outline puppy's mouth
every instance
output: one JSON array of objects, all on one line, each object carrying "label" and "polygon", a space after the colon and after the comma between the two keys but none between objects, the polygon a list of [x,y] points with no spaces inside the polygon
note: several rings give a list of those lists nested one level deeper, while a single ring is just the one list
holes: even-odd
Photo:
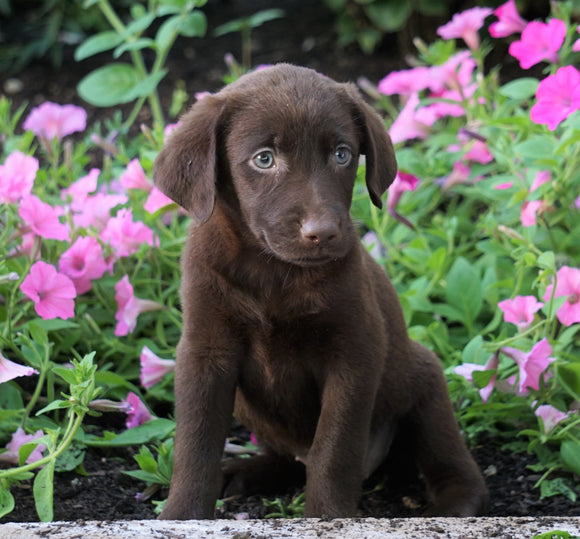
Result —
[{"label": "puppy's mouth", "polygon": [[289,248],[286,246],[277,246],[274,241],[270,240],[266,231],[262,231],[262,239],[266,248],[264,253],[269,253],[281,261],[298,266],[308,268],[320,267],[337,261],[345,256],[345,252],[341,249],[334,248],[330,250],[320,249],[317,250],[313,249],[308,252],[304,249],[298,248]]}]

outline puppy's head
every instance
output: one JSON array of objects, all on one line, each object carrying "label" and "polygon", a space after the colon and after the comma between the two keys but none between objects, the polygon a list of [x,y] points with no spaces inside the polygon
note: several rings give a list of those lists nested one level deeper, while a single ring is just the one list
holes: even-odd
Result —
[{"label": "puppy's head", "polygon": [[154,169],[154,180],[162,191],[190,212],[201,224],[210,218],[217,197],[223,196],[225,203],[234,205],[242,220],[265,251],[284,261],[304,266],[317,265],[346,255],[355,240],[349,213],[359,154],[366,156],[366,182],[372,202],[381,208],[381,197],[396,175],[396,163],[393,148],[380,116],[360,98],[355,86],[338,83],[309,69],[281,64],[245,76],[216,94],[205,98],[193,106],[157,157]]}]

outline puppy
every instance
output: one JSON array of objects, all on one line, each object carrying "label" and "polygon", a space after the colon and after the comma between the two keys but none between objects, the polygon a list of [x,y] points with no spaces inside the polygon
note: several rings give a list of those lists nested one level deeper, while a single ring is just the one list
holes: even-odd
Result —
[{"label": "puppy", "polygon": [[[473,516],[485,510],[488,495],[480,473],[461,439],[439,362],[430,351],[409,339],[395,290],[384,273],[360,244],[349,214],[359,155],[366,157],[366,185],[372,202],[377,206],[396,173],[395,153],[380,116],[364,103],[353,85],[338,83],[309,69],[282,64],[249,74],[192,106],[155,160],[154,177],[157,187],[189,212],[194,220],[182,258],[182,300],[184,331],[178,346],[175,385],[177,425],[173,477],[162,519],[213,518],[216,499],[222,493],[263,493],[301,475],[298,467],[306,471],[306,517],[345,517],[355,515],[363,480],[384,461],[395,436],[404,436],[411,455],[425,479],[431,501],[429,515]],[[259,437],[266,451],[263,455],[230,463],[224,478],[221,457],[233,414]]]}]

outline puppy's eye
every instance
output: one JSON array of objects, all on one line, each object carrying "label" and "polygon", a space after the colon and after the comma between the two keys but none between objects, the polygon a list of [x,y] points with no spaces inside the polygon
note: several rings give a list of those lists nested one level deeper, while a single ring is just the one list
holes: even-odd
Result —
[{"label": "puppy's eye", "polygon": [[345,145],[342,145],[337,147],[335,151],[335,157],[337,164],[343,166],[349,164],[351,160],[352,154],[351,150]]},{"label": "puppy's eye", "polygon": [[272,151],[268,150],[262,150],[252,157],[252,161],[255,166],[261,169],[268,169],[273,167],[275,163],[274,155],[273,155]]}]

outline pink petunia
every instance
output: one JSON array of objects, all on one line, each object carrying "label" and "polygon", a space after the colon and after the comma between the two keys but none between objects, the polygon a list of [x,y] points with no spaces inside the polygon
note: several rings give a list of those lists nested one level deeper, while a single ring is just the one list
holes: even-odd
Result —
[{"label": "pink petunia", "polygon": [[550,433],[555,427],[558,424],[569,417],[569,413],[563,412],[552,406],[546,404],[538,407],[534,412],[537,417],[541,419],[545,434]]},{"label": "pink petunia", "polygon": [[136,427],[145,423],[153,419],[153,416],[147,407],[139,397],[135,393],[131,392],[127,396],[126,401],[131,407],[130,411],[127,412],[127,417],[126,426],[128,429]]},{"label": "pink petunia", "polygon": [[509,53],[514,57],[519,60],[520,66],[524,69],[528,69],[534,65],[542,61],[547,61],[553,63],[557,63],[559,58],[557,54],[563,43],[566,35],[566,24],[561,20],[552,18],[546,23],[535,21],[528,23],[521,35],[521,39],[512,43],[509,48]]},{"label": "pink petunia", "polygon": [[518,392],[523,395],[527,394],[529,389],[540,390],[540,379],[542,375],[547,368],[555,359],[550,356],[552,349],[547,339],[544,338],[533,346],[530,352],[526,354],[520,350],[509,347],[505,347],[501,348],[501,352],[512,359],[518,365],[519,371]]},{"label": "pink petunia", "polygon": [[[19,427],[12,435],[11,440],[6,446],[7,451],[0,454],[0,461],[15,465],[19,465],[19,452],[22,445],[32,442],[44,436],[43,430],[38,430],[33,434],[27,435],[21,427]],[[42,452],[46,449],[46,446],[42,444],[38,444],[30,454],[26,460],[26,464],[28,464],[39,461],[43,458]]]},{"label": "pink petunia", "polygon": [[443,178],[437,182],[441,184],[442,189],[445,191],[458,184],[463,184],[467,182],[470,176],[471,172],[471,167],[460,161],[454,163],[452,171],[448,176]]},{"label": "pink petunia", "polygon": [[543,184],[551,182],[551,175],[550,171],[546,170],[542,170],[537,172],[530,188],[530,193],[538,189]]},{"label": "pink petunia", "polygon": [[86,127],[86,111],[80,107],[72,105],[61,105],[50,102],[46,102],[41,105],[33,109],[23,124],[23,129],[33,131],[37,136],[51,140],[54,138],[60,139],[67,135],[77,132],[83,131]]},{"label": "pink petunia", "polygon": [[146,345],[142,349],[140,359],[141,368],[140,375],[140,379],[142,386],[148,389],[159,382],[168,374],[175,370],[175,360],[167,359],[163,359],[154,354]]},{"label": "pink petunia", "polygon": [[162,306],[155,302],[150,300],[144,300],[134,296],[133,288],[129,281],[129,278],[126,274],[115,286],[115,298],[118,306],[118,310],[115,316],[117,323],[115,330],[115,336],[125,336],[132,332],[136,327],[137,319],[140,313],[150,311],[162,309]]},{"label": "pink petunia", "polygon": [[494,185],[494,187],[493,188],[497,190],[503,190],[510,189],[513,185],[513,181],[510,181],[506,182]]},{"label": "pink petunia", "polygon": [[147,177],[138,159],[136,158],[128,163],[125,171],[121,175],[119,179],[122,186],[126,189],[140,189],[149,192],[153,188],[153,184]]},{"label": "pink petunia", "polygon": [[513,324],[523,329],[528,327],[532,322],[534,318],[534,314],[541,309],[543,303],[538,301],[534,296],[517,296],[512,299],[507,299],[498,303],[498,307],[503,311],[505,321]]},{"label": "pink petunia", "polygon": [[72,209],[80,212],[85,204],[90,193],[96,192],[98,181],[98,177],[100,173],[100,169],[96,168],[92,168],[87,175],[80,178],[62,191],[61,198],[66,201],[70,201]]},{"label": "pink petunia", "polygon": [[21,218],[28,227],[37,235],[46,239],[54,239],[64,241],[70,241],[69,232],[67,226],[59,222],[59,209],[51,206],[43,202],[37,197],[33,195],[27,195],[21,201],[18,212]]},{"label": "pink petunia", "polygon": [[41,318],[46,319],[60,318],[65,319],[74,317],[74,299],[76,296],[76,292],[74,284],[70,278],[63,274],[57,272],[55,267],[42,261],[38,261],[31,267],[29,275],[25,278],[20,287],[22,292],[34,302],[36,312]]},{"label": "pink petunia", "polygon": [[73,221],[76,227],[87,228],[92,227],[98,230],[103,230],[111,218],[111,210],[116,207],[127,203],[128,199],[126,195],[114,194],[98,193],[88,196],[82,204],[73,203]]},{"label": "pink petunia", "polygon": [[[580,321],[580,269],[564,266],[558,270],[556,277],[556,288],[554,292],[554,297],[566,297],[566,300],[558,310],[556,314],[559,321],[566,326],[569,326]],[[547,285],[546,291],[543,297],[544,301],[550,301],[552,294],[554,285]]]},{"label": "pink petunia", "polygon": [[558,69],[556,73],[547,77],[540,82],[536,93],[537,103],[531,108],[530,115],[532,121],[538,124],[547,124],[550,130],[554,130],[560,123],[576,110],[580,110],[580,72],[573,66],[566,66]]},{"label": "pink petunia", "polygon": [[[580,52],[580,39],[577,39],[574,43],[572,48],[573,52]],[[580,34],[580,24],[577,28],[577,30]]]},{"label": "pink petunia", "polygon": [[493,13],[498,19],[498,21],[492,23],[489,28],[489,32],[492,37],[497,38],[506,37],[515,33],[521,33],[525,28],[528,23],[518,13],[516,5],[514,0],[510,0],[495,9]]},{"label": "pink petunia", "polygon": [[473,144],[469,150],[463,155],[463,160],[475,162],[482,164],[487,164],[493,160],[493,156],[490,152],[485,142],[477,140]]},{"label": "pink petunia", "polygon": [[396,143],[411,139],[418,138],[423,139],[427,137],[431,131],[430,127],[437,119],[436,115],[427,107],[419,107],[419,98],[417,94],[412,94],[408,99],[404,107],[389,129],[389,133],[393,143]]},{"label": "pink petunia", "polygon": [[149,213],[153,214],[160,209],[170,205],[174,205],[174,201],[168,197],[156,187],[153,187],[143,207]]},{"label": "pink petunia", "polygon": [[141,245],[145,244],[151,246],[155,245],[153,231],[143,223],[139,221],[133,221],[132,209],[120,209],[115,218],[110,218],[101,234],[101,238],[103,242],[110,244],[114,251],[117,258],[128,256],[138,251]]},{"label": "pink petunia", "polygon": [[524,227],[529,227],[535,225],[537,222],[537,216],[542,210],[544,206],[544,202],[540,200],[534,201],[524,201],[521,208],[520,217],[521,222]]},{"label": "pink petunia", "polygon": [[445,89],[454,90],[469,98],[475,90],[473,83],[473,74],[477,64],[470,51],[466,50],[452,55],[449,59],[442,64],[430,68],[429,87],[437,94],[442,93]]},{"label": "pink petunia", "polygon": [[478,48],[480,43],[479,38],[478,31],[483,25],[485,19],[494,12],[491,8],[485,8],[475,7],[454,15],[451,21],[437,29],[437,33],[445,40],[457,38],[462,38],[470,49],[474,50]]},{"label": "pink petunia", "polygon": [[14,203],[26,196],[30,195],[39,166],[38,160],[33,157],[16,150],[11,153],[6,159],[3,165],[0,165],[0,203]]},{"label": "pink petunia", "polygon": [[400,95],[407,96],[425,89],[429,86],[430,67],[420,66],[412,69],[397,71],[392,71],[379,82],[378,87],[378,91],[386,95]]},{"label": "pink petunia", "polygon": [[91,289],[93,280],[101,278],[107,269],[107,265],[104,259],[102,248],[98,241],[93,237],[88,236],[78,238],[69,249],[62,254],[59,261],[59,271],[67,276],[73,281],[77,294],[83,294]]},{"label": "pink petunia", "polygon": [[[458,366],[453,369],[455,373],[463,377],[467,380],[471,382],[473,381],[473,372],[478,371],[491,371],[489,370],[497,371],[499,360],[498,353],[492,355],[485,365],[470,363],[464,363]],[[484,403],[488,401],[490,395],[493,390],[497,372],[496,374],[495,372],[486,386],[478,390],[481,398]]]},{"label": "pink petunia", "polygon": [[38,374],[38,371],[30,367],[24,366],[16,363],[6,358],[0,353],[0,384],[21,376],[29,376],[34,374]]}]

